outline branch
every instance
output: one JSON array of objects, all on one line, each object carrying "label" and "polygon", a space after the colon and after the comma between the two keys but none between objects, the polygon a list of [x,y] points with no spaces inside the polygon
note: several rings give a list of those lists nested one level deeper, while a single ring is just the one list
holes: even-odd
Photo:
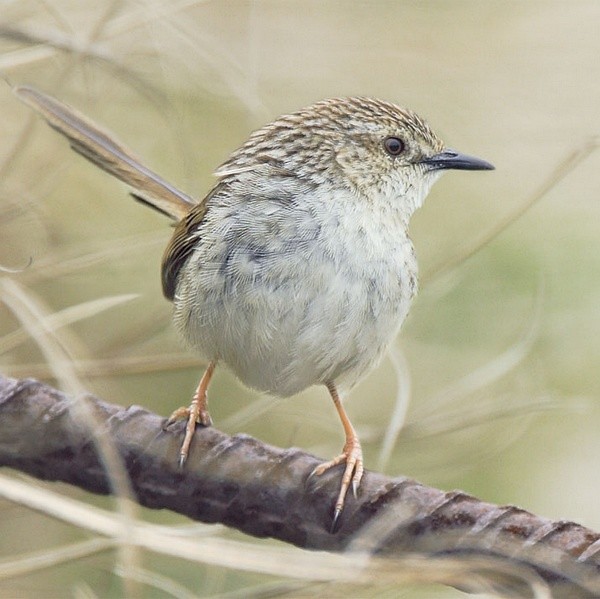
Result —
[{"label": "branch", "polygon": [[[278,449],[245,435],[228,436],[212,427],[197,430],[186,467],[182,472],[176,465],[183,427],[176,425],[163,431],[163,419],[137,406],[122,408],[90,396],[86,398],[97,419],[94,431],[69,408],[74,400],[46,384],[30,379],[16,380],[0,376],[0,466],[8,466],[42,479],[66,482],[95,493],[111,494],[111,479],[99,460],[95,439],[103,431],[118,450],[138,503],[154,509],[168,509],[206,523],[218,522],[258,537],[271,537],[308,549],[335,551],[360,550],[394,558],[409,555],[491,558],[482,576],[498,588],[524,596],[528,587],[522,576],[524,567],[546,582],[556,597],[600,597],[600,535],[573,522],[553,522],[512,506],[496,506],[457,491],[443,492],[407,478],[392,478],[366,471],[358,499],[348,498],[337,534],[329,534],[332,506],[339,486],[339,471],[329,472],[320,477],[307,477],[320,460],[297,449]],[[465,580],[462,589],[475,590],[471,580]],[[507,565],[514,569],[514,577],[507,570]]]}]

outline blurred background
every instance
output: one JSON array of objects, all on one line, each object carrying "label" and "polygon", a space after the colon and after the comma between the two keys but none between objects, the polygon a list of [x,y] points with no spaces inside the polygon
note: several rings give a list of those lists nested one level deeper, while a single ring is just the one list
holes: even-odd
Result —
[{"label": "blurred background", "polygon": [[[63,100],[111,130],[155,171],[199,199],[213,184],[212,171],[255,129],[282,113],[333,95],[370,95],[408,106],[426,118],[450,147],[492,161],[497,171],[486,173],[450,172],[437,184],[411,226],[421,268],[421,291],[391,355],[348,396],[346,406],[363,442],[367,468],[410,477],[444,489],[459,488],[492,503],[515,504],[551,519],[569,519],[600,530],[598,459],[600,455],[600,152],[593,145],[600,132],[600,42],[597,35],[598,1],[361,1],[173,1],[3,0],[0,18],[0,73],[13,84],[31,84]],[[182,345],[171,324],[171,309],[160,290],[160,257],[170,235],[169,220],[131,200],[124,186],[78,157],[0,82],[0,367],[6,376],[42,378],[72,393],[84,388],[116,404],[140,404],[166,416],[189,399],[204,366]],[[462,593],[440,586],[317,584],[222,566],[213,557],[202,564],[145,552],[140,558],[149,577],[138,589],[143,597],[196,596],[208,597],[321,596],[459,597]],[[319,388],[282,402],[246,390],[222,367],[211,385],[211,414],[217,426],[228,433],[245,432],[277,446],[296,445],[327,459],[337,453],[343,441],[337,417],[325,392]],[[0,597],[123,596],[127,593],[115,568],[116,552],[111,549],[0,578]],[[10,560],[88,539],[92,534],[0,499],[0,559]],[[212,535],[242,543],[246,552],[277,543],[247,538],[219,527],[189,526],[183,518],[139,509],[140,518],[183,527],[189,534]],[[93,506],[114,509],[114,500],[94,497],[57,485],[44,485]],[[42,321],[59,353],[44,351],[35,335]]]}]

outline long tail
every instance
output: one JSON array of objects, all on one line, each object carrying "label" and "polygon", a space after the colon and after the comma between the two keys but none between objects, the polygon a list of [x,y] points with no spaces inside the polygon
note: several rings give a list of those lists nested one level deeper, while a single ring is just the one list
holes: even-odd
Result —
[{"label": "long tail", "polygon": [[73,109],[57,100],[31,87],[21,86],[14,89],[14,93],[25,103],[40,113],[50,126],[66,137],[73,149],[96,165],[133,188],[133,196],[140,201],[147,204],[179,222],[197,202],[170,184],[145,166],[125,147],[120,144],[107,132],[103,130]]}]

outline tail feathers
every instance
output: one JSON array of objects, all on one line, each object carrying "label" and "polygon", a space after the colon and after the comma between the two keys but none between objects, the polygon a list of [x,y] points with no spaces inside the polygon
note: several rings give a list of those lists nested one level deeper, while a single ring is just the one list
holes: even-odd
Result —
[{"label": "tail feathers", "polygon": [[50,126],[66,137],[73,149],[99,167],[133,188],[133,197],[178,221],[182,219],[196,203],[191,197],[176,188],[146,167],[125,147],[116,141],[112,136],[70,107],[47,95],[31,87],[23,86],[14,89],[15,94],[24,102],[41,114]]}]

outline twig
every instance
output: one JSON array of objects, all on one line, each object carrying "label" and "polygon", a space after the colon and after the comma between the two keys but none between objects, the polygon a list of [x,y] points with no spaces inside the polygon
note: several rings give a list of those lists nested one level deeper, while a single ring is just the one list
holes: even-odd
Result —
[{"label": "twig", "polygon": [[[31,379],[17,380],[0,376],[0,463],[42,479],[66,482],[95,493],[111,493],[110,476],[104,471],[95,449],[94,435],[105,433],[119,452],[138,503],[154,509],[168,509],[206,523],[219,522],[258,537],[271,537],[308,549],[335,551],[361,551],[391,558],[413,555],[490,559],[488,566],[477,574],[495,587],[520,596],[528,595],[528,584],[523,578],[523,567],[546,582],[555,597],[600,597],[600,535],[573,522],[553,522],[512,506],[496,506],[457,491],[444,492],[405,478],[392,479],[371,471],[365,474],[358,499],[349,498],[337,534],[329,534],[332,504],[338,487],[338,472],[307,478],[319,460],[297,449],[278,449],[245,435],[228,436],[214,428],[198,429],[185,470],[176,467],[182,428],[176,425],[163,431],[164,419],[137,406],[124,408],[106,403],[94,397],[86,397],[105,430],[91,431],[87,423],[78,421],[68,405],[74,400],[45,384]],[[472,580],[465,580],[461,588],[473,590]]]}]

